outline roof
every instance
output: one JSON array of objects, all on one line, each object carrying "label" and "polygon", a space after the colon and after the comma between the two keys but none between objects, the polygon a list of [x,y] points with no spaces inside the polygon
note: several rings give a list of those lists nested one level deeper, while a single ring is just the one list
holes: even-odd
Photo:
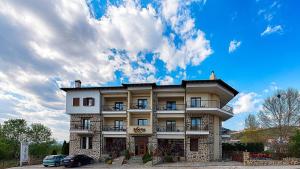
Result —
[{"label": "roof", "polygon": [[66,92],[69,91],[91,90],[115,90],[126,89],[129,87],[145,87],[149,86],[155,88],[176,88],[180,87],[185,88],[186,86],[186,84],[218,84],[231,92],[235,95],[239,94],[238,93],[238,91],[220,79],[215,79],[217,80],[182,80],[182,82],[181,84],[171,85],[158,85],[155,83],[124,83],[120,86],[105,86],[91,87],[87,87],[73,88],[75,87],[69,88],[62,88],[60,89]]}]

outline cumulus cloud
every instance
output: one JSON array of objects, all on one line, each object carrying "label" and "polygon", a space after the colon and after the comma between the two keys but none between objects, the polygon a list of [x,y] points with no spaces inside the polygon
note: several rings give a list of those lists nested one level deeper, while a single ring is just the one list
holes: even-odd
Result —
[{"label": "cumulus cloud", "polygon": [[234,52],[237,48],[239,48],[242,42],[241,41],[233,40],[231,42],[230,40],[228,51],[230,53]]},{"label": "cumulus cloud", "polygon": [[[10,118],[24,118],[31,122],[40,122],[48,126],[53,130],[55,138],[62,139],[67,139],[69,117],[64,114],[65,94],[58,89],[63,86],[69,86],[74,79],[81,79],[85,84],[99,85],[118,80],[115,73],[120,73],[123,80],[126,79],[130,82],[152,82],[159,81],[163,84],[173,83],[172,77],[168,76],[157,77],[155,64],[158,60],[162,61],[166,70],[159,71],[172,71],[179,69],[184,72],[187,65],[198,65],[211,54],[212,50],[204,32],[195,27],[195,22],[188,12],[187,4],[178,1],[164,5],[164,0],[156,10],[150,5],[143,7],[136,1],[128,1],[115,7],[109,3],[103,16],[98,19],[92,17],[87,3],[82,0],[60,0],[46,1],[31,0],[27,1],[19,0],[1,0],[0,5],[0,79],[0,122]],[[164,35],[164,29],[170,25],[174,35]],[[177,36],[181,40],[181,44],[175,44],[173,36]],[[153,54],[152,58],[148,58],[148,53]],[[181,76],[187,76],[183,72]]]},{"label": "cumulus cloud", "polygon": [[279,33],[280,35],[283,31],[283,29],[281,25],[273,26],[273,27],[269,25],[270,26],[266,26],[268,27],[261,33],[261,36],[264,36],[269,35],[275,33]]},{"label": "cumulus cloud", "polygon": [[256,93],[252,92],[248,93],[240,93],[237,97],[233,103],[233,112],[236,114],[240,113],[257,112],[261,109],[263,99]]}]

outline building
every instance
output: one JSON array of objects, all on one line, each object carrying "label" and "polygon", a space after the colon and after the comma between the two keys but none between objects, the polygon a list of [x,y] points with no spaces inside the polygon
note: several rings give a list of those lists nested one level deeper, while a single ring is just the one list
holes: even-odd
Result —
[{"label": "building", "polygon": [[122,86],[106,87],[81,87],[81,82],[76,80],[74,88],[62,88],[66,93],[66,113],[70,115],[70,154],[86,154],[96,159],[100,159],[108,154],[117,156],[121,152],[127,149],[133,155],[143,155],[147,150],[155,154],[164,154],[165,151],[170,154],[179,157],[188,161],[211,161],[221,159],[222,152],[221,148],[222,138],[222,121],[230,119],[233,115],[231,106],[226,105],[238,92],[220,79],[215,79],[211,76],[211,80],[183,80],[180,85],[158,85],[154,83],[122,84]]}]

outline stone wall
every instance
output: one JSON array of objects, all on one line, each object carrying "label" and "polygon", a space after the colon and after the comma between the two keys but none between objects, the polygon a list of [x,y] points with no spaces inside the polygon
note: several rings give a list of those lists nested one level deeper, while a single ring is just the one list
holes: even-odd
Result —
[{"label": "stone wall", "polygon": [[244,152],[243,155],[243,161],[245,166],[267,166],[271,165],[275,166],[286,165],[300,165],[300,158],[284,158],[281,160],[259,160],[251,159],[250,157],[250,153],[248,152]]},{"label": "stone wall", "polygon": [[[217,137],[215,138],[214,134],[214,130],[216,127],[220,127],[221,123],[217,123],[217,126],[214,127],[214,115],[190,113],[192,114],[187,114],[186,119],[186,127],[187,131],[190,128],[191,124],[191,118],[194,117],[201,117],[202,119],[202,125],[206,127],[206,131],[207,129],[209,131],[209,135],[200,136],[198,140],[199,141],[198,146],[198,152],[196,152],[190,151],[190,140],[191,136],[187,136],[186,139],[185,149],[186,153],[186,160],[189,161],[208,161],[217,160],[222,157],[221,156],[221,150],[217,151],[217,153],[218,153],[215,158],[214,153],[214,139],[219,139],[218,145],[219,144],[221,144],[221,140],[220,142],[221,137],[219,131]],[[222,146],[218,147],[221,148],[221,147]]]},{"label": "stone wall", "polygon": [[205,162],[209,161],[209,147],[207,143],[207,136],[202,136],[198,137],[198,151],[190,151],[190,139],[192,138],[188,137],[186,140],[187,145],[186,148],[186,155],[187,161],[196,162]]},{"label": "stone wall", "polygon": [[[101,138],[101,132],[100,126],[101,128],[101,122],[100,115],[89,115],[79,114],[77,115],[71,115],[70,126],[79,125],[81,125],[81,119],[84,118],[90,118],[92,126],[91,127],[92,131],[95,132],[91,135],[88,135],[76,133],[70,133],[70,150],[69,154],[71,155],[80,154],[84,154],[89,156],[95,159],[95,160],[99,160],[101,155],[101,149],[102,145]],[[84,136],[92,136],[92,149],[81,149],[80,146],[80,138]]]}]

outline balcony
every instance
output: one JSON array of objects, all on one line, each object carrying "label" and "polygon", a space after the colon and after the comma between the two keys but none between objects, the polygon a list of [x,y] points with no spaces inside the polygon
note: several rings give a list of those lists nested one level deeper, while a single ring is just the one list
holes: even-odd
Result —
[{"label": "balcony", "polygon": [[191,126],[187,128],[186,134],[189,135],[207,135],[209,134],[208,125],[199,125],[195,126]]},{"label": "balcony", "polygon": [[75,125],[71,125],[70,128],[70,133],[75,133],[85,135],[83,134],[89,135],[94,134],[95,126],[91,125],[81,125],[73,124]]},{"label": "balcony", "polygon": [[157,129],[157,138],[162,139],[184,139],[184,126],[169,126],[163,125],[165,126],[158,126]]},{"label": "balcony", "polygon": [[127,132],[126,126],[120,126],[108,125],[104,125],[102,131],[102,135],[103,133],[104,137],[126,137],[126,130]]},{"label": "balcony", "polygon": [[115,115],[121,115],[126,116],[126,109],[127,109],[126,105],[118,105],[120,106],[112,105],[102,105],[102,114],[107,117],[107,116],[112,115],[112,117]]},{"label": "balcony", "polygon": [[196,113],[201,112],[215,115],[219,116],[223,119],[225,120],[233,116],[233,108],[227,105],[226,105],[222,107],[221,106],[220,102],[217,100],[188,100],[187,102],[187,106],[186,111],[192,113]]},{"label": "balcony", "polygon": [[152,111],[151,108],[152,107],[148,104],[145,104],[131,103],[129,108],[128,111],[131,112],[148,112]]},{"label": "balcony", "polygon": [[185,109],[185,105],[183,104],[158,104],[156,107],[156,112],[157,110],[158,117],[184,117]]}]

